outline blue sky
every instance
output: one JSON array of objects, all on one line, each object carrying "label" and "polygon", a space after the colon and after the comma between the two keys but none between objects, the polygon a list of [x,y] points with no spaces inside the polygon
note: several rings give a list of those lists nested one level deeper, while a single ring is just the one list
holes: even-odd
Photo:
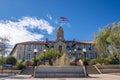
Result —
[{"label": "blue sky", "polygon": [[[62,24],[65,34],[65,39],[68,40],[74,40],[72,39],[79,40],[94,40],[93,37],[94,33],[98,33],[99,30],[103,28],[108,24],[112,24],[111,23],[120,21],[120,4],[119,6],[120,1],[118,0],[0,0],[0,23],[4,28],[4,26],[6,27],[4,30],[7,29],[6,25],[7,23],[7,26],[9,22],[9,26],[11,25],[10,21],[15,24],[11,24],[14,26],[17,23],[26,19],[26,17],[29,18],[34,18],[34,20],[41,20],[46,21],[46,26],[42,26],[45,27],[47,26],[47,28],[35,27],[36,28],[32,28],[37,25],[32,25],[32,27],[28,28],[30,27],[28,26],[32,24],[27,25],[24,24],[24,27],[27,26],[27,28],[23,28],[23,27],[20,28],[21,32],[22,32],[22,29],[28,29],[25,31],[29,33],[23,35],[29,35],[31,37],[30,39],[30,40],[43,40],[47,38],[48,38],[51,40],[55,40],[56,38],[56,31],[59,25],[60,25],[59,20],[61,16],[68,18],[69,20],[68,22],[64,22],[63,25]],[[12,36],[12,32],[16,30],[14,30],[11,32],[7,31],[3,34],[1,36],[5,35],[6,33],[9,34],[10,32],[11,36]],[[14,41],[18,40],[19,43],[22,40],[15,39],[15,34],[14,37],[12,37],[12,39],[14,38],[13,42]],[[37,35],[34,37],[34,35],[30,35],[28,34],[32,34],[37,33]],[[24,33],[15,33],[21,36],[23,36],[19,34],[23,34]],[[37,38],[36,37],[40,36],[38,35],[39,33],[41,37]],[[3,31],[3,28],[1,28],[1,32]],[[18,27],[16,28],[17,27],[12,27],[18,29]],[[10,28],[9,30],[11,30],[11,27]],[[32,38],[34,38],[36,39],[31,39]],[[42,22],[41,25],[43,25]],[[50,30],[47,29],[50,28]],[[29,39],[29,38],[26,39],[29,40]],[[50,31],[51,29],[51,33]]]}]

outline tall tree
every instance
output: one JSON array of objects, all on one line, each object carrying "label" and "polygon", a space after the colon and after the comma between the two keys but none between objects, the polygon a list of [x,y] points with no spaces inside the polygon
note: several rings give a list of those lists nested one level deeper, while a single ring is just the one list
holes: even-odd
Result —
[{"label": "tall tree", "polygon": [[6,63],[6,61],[4,57],[8,50],[8,46],[9,42],[8,44],[9,40],[7,37],[0,37],[0,65],[4,65],[2,64]]},{"label": "tall tree", "polygon": [[120,59],[120,22],[116,23],[114,23],[110,25],[107,26],[103,29],[96,35],[95,36],[95,46],[98,51],[100,54],[100,55],[103,54],[110,54],[110,53],[114,55],[115,55],[117,54],[117,58],[118,56]]},{"label": "tall tree", "polygon": [[9,49],[8,51],[10,44],[9,43],[9,39],[6,37],[0,37],[0,56],[4,56],[7,52],[8,54]]}]

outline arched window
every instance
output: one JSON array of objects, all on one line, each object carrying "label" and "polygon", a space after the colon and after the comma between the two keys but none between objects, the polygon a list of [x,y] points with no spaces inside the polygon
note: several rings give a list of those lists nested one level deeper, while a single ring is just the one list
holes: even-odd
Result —
[{"label": "arched window", "polygon": [[59,50],[61,53],[62,50],[62,46],[60,44],[59,46]]}]

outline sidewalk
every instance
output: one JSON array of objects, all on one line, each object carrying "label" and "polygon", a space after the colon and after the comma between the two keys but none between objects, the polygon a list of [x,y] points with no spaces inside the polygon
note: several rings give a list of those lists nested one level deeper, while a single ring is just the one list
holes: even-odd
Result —
[{"label": "sidewalk", "polygon": [[90,74],[89,76],[91,77],[85,78],[32,78],[31,75],[18,75],[6,77],[4,78],[5,77],[1,78],[0,79],[1,80],[22,80],[20,79],[25,80],[120,80],[120,75],[104,74]]},{"label": "sidewalk", "polygon": [[9,76],[10,79],[29,79],[33,77],[30,75],[16,75],[14,76]]}]

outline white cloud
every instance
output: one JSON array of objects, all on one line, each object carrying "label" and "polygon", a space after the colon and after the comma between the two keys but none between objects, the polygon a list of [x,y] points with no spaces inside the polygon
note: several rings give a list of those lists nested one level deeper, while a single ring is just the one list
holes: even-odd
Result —
[{"label": "white cloud", "polygon": [[58,22],[59,21],[55,20],[55,24],[58,24]]},{"label": "white cloud", "polygon": [[51,20],[52,20],[52,16],[48,14],[46,16]]},{"label": "white cloud", "polygon": [[50,16],[49,19],[52,20],[52,16]]},{"label": "white cloud", "polygon": [[51,34],[52,33],[54,28],[52,28],[54,27],[50,25],[49,22],[45,21],[47,20],[42,19],[38,19],[35,17],[24,17],[20,19],[17,20],[19,21],[4,20],[0,20],[0,36],[6,36],[10,37],[10,44],[14,45],[15,44],[21,42],[28,41],[41,40],[44,36],[43,34],[39,34],[35,32],[35,33],[30,32],[27,28],[31,29],[35,29],[36,28],[41,31],[42,30],[47,31],[48,34]]}]

